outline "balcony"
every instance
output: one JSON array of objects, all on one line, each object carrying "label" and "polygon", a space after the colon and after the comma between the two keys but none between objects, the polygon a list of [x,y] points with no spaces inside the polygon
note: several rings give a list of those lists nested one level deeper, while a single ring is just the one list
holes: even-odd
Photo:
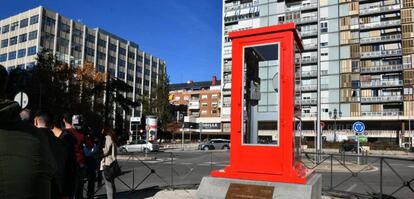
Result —
[{"label": "balcony", "polygon": [[302,63],[300,64],[308,64],[317,63],[317,57],[305,57],[300,60],[300,58],[296,58],[296,60],[295,58],[296,64]]},{"label": "balcony", "polygon": [[365,82],[361,82],[361,88],[380,87],[396,87],[404,85],[402,80],[395,80],[393,81],[377,81]]},{"label": "balcony", "polygon": [[391,5],[387,6],[379,7],[374,7],[366,9],[363,9],[359,11],[359,14],[362,15],[367,15],[372,14],[381,13],[381,14],[389,12],[396,11],[400,10],[400,5]]},{"label": "balcony", "polygon": [[299,6],[286,7],[286,12],[298,11],[302,10],[306,10],[313,9],[317,8],[317,3],[310,3],[308,4],[303,4]]},{"label": "balcony", "polygon": [[399,26],[401,22],[399,21],[401,20],[389,20],[391,21],[376,22],[364,24],[360,24],[360,29],[372,29],[386,27],[395,26]]},{"label": "balcony", "polygon": [[402,116],[403,114],[403,112],[401,111],[386,111],[384,112],[361,112],[361,116],[366,117],[385,117]]},{"label": "balcony", "polygon": [[[301,75],[301,77],[317,77],[317,70],[313,70],[311,71],[303,71],[300,73]],[[298,77],[299,73],[296,74]]]},{"label": "balcony", "polygon": [[316,43],[311,43],[313,44],[307,44],[303,46],[304,48],[304,50],[313,50],[318,48],[316,47],[318,47]]},{"label": "balcony", "polygon": [[317,29],[314,30],[302,31],[300,33],[302,37],[315,36],[317,35]]},{"label": "balcony", "polygon": [[191,100],[188,105],[188,109],[193,110],[201,109],[200,108],[200,104],[198,100]]},{"label": "balcony", "polygon": [[397,35],[388,35],[376,37],[373,37],[361,38],[360,41],[361,44],[368,44],[382,42],[397,41],[401,40],[401,35],[399,34],[395,34]]},{"label": "balcony", "polygon": [[298,99],[294,102],[297,104],[300,104],[301,102],[301,105],[316,105],[317,103],[317,99],[315,98],[313,99]]},{"label": "balcony", "polygon": [[401,102],[403,98],[401,97],[403,96],[372,96],[370,97],[361,97],[361,103],[373,103],[390,102]]},{"label": "balcony", "polygon": [[317,16],[312,16],[308,17],[302,17],[299,22],[299,24],[311,23],[312,22],[317,22]]},{"label": "balcony", "polygon": [[367,67],[361,67],[360,69],[360,73],[380,73],[391,72],[395,72],[402,71],[403,69],[407,69],[411,66],[406,64],[404,65],[398,64],[400,65],[383,65]]},{"label": "balcony", "polygon": [[301,88],[302,91],[316,91],[317,89],[317,85],[315,84],[311,84],[313,85],[302,85]]},{"label": "balcony", "polygon": [[232,68],[231,69],[231,64],[230,66],[226,65],[223,67],[224,72],[231,72]]},{"label": "balcony", "polygon": [[393,50],[387,50],[379,51],[361,52],[360,54],[361,58],[371,58],[386,57],[397,56],[401,56],[402,52],[401,49],[397,49]]},{"label": "balcony", "polygon": [[303,118],[315,118],[317,115],[317,113],[302,113],[301,116]]}]

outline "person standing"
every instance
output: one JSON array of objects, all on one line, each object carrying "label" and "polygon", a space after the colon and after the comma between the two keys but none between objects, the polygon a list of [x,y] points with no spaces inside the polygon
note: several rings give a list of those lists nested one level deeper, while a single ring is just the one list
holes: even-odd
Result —
[{"label": "person standing", "polygon": [[56,168],[55,162],[48,143],[47,137],[36,129],[31,123],[21,121],[19,114],[21,109],[18,103],[5,99],[5,90],[8,79],[8,74],[5,68],[0,65],[0,199],[28,198],[35,199],[50,199],[50,192],[51,180]]},{"label": "person standing", "polygon": [[[116,136],[114,132],[111,128],[103,128],[102,133],[105,137],[105,144],[103,150],[103,158],[101,161],[100,170],[104,170],[105,166],[109,166],[110,164],[116,160],[116,154],[117,156],[116,149],[116,140],[117,140]],[[105,182],[105,186],[107,194],[107,198],[109,199],[113,199],[115,198],[116,190],[115,184],[113,179],[110,181],[108,180],[103,176],[103,178]]]},{"label": "person standing", "polygon": [[51,129],[52,127],[52,118],[51,114],[45,111],[40,111],[35,114],[34,120],[34,124],[48,139],[51,150],[55,160],[57,168],[55,173],[52,179],[51,186],[51,199],[62,199],[63,195],[62,194],[64,188],[63,180],[64,182],[64,169],[67,158],[67,152],[66,152],[63,144],[59,138],[55,137]]},{"label": "person standing", "polygon": [[66,155],[66,161],[64,167],[64,172],[62,193],[62,198],[65,199],[73,199],[75,190],[76,172],[76,157],[74,148],[76,143],[76,140],[72,134],[68,132],[63,130],[60,128],[61,124],[61,120],[57,118],[55,118],[53,123],[52,130],[53,134],[61,141],[65,149]]},{"label": "person standing", "polygon": [[64,114],[63,119],[64,124],[65,128],[64,131],[66,131],[73,135],[76,141],[74,147],[74,149],[76,157],[76,169],[75,190],[75,194],[74,198],[77,199],[83,199],[84,177],[85,179],[86,173],[86,161],[83,148],[84,144],[87,148],[92,148],[92,143],[86,139],[84,135],[80,132],[73,128],[72,121],[72,115],[68,114]]}]

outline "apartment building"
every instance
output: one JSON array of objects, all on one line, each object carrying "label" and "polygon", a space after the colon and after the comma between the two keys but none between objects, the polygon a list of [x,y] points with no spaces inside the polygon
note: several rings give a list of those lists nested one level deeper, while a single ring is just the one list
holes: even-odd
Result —
[{"label": "apartment building", "polygon": [[[178,119],[184,124],[180,130],[183,131],[187,134],[194,133],[192,134],[202,136],[203,138],[212,136],[223,135],[221,127],[221,113],[220,115],[221,107],[221,97],[220,82],[214,75],[211,81],[196,82],[190,81],[186,83],[174,84],[170,85],[170,103],[173,105],[178,106],[182,105],[186,107],[183,114],[178,112]],[[198,138],[196,135],[194,139]]]},{"label": "apartment building", "polygon": [[[321,119],[327,126],[322,130],[324,136],[335,133],[353,135],[352,124],[356,121],[363,121],[366,125],[366,131],[369,141],[376,142],[392,142],[401,146],[408,146],[412,141],[411,120],[414,114],[413,89],[414,70],[412,65],[414,49],[413,29],[414,18],[413,14],[414,0],[322,0],[318,1],[314,0],[223,0],[222,95],[223,109],[222,107],[223,129],[230,132],[231,80],[231,42],[228,37],[229,32],[292,22],[296,23],[304,45],[304,52],[296,54],[296,61],[300,66],[301,83],[296,86],[302,91],[301,96],[296,99],[296,103],[302,105],[302,130],[304,137],[312,140],[315,134],[316,115],[320,113]],[[317,96],[318,81],[320,85],[320,103]],[[321,109],[316,110],[319,102]],[[320,81],[316,78],[320,72]],[[318,60],[318,49],[320,53]],[[320,33],[318,37],[318,27]]]},{"label": "apartment building", "polygon": [[[4,66],[9,70],[16,68],[31,68],[35,63],[36,54],[42,49],[47,49],[51,51],[62,61],[68,64],[72,67],[82,66],[85,62],[92,62],[97,71],[110,73],[111,77],[116,77],[122,79],[133,87],[133,92],[127,95],[126,97],[135,101],[141,96],[153,97],[154,89],[159,81],[159,77],[166,73],[166,62],[161,59],[141,50],[137,44],[117,36],[99,28],[91,28],[75,20],[65,17],[60,14],[47,9],[42,6],[23,12],[5,19],[0,20],[0,64]],[[138,108],[128,111],[122,113],[125,119],[129,121],[131,117],[141,117],[142,113],[142,106]]]}]

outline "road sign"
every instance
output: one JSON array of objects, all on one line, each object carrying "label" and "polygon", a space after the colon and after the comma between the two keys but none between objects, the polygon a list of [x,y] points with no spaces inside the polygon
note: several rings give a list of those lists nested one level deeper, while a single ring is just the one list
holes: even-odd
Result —
[{"label": "road sign", "polygon": [[365,128],[365,126],[363,122],[358,121],[354,123],[352,127],[354,132],[357,134],[360,134],[364,132]]},{"label": "road sign", "polygon": [[19,92],[14,98],[14,102],[15,100],[21,107],[21,109],[24,109],[28,104],[29,100],[27,94],[23,92]]}]

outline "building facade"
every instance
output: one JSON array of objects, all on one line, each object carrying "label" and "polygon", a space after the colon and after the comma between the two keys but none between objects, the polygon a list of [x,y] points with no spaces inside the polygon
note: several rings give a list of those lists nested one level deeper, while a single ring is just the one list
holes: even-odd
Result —
[{"label": "building facade", "polygon": [[[353,135],[352,124],[356,121],[363,121],[366,125],[366,131],[369,141],[376,142],[390,142],[404,146],[410,145],[412,141],[411,120],[414,114],[413,87],[414,69],[412,65],[414,49],[413,29],[414,27],[414,0],[322,0],[318,1],[314,0],[223,0],[222,78],[222,106],[223,129],[230,131],[231,81],[231,43],[227,33],[234,31],[268,26],[286,23],[295,22],[302,38],[304,50],[301,54],[296,53],[296,62],[301,64],[301,82],[296,86],[301,89],[302,95],[296,99],[296,103],[302,105],[302,131],[304,136],[312,140],[315,136],[316,116],[320,113],[321,119],[326,125],[322,132],[324,136],[335,133]],[[320,87],[320,101],[318,102],[318,83]],[[318,72],[321,76],[318,82]],[[320,103],[320,110],[318,111],[318,103]]]},{"label": "building facade", "polygon": [[[58,13],[51,11],[40,6],[8,18],[0,20],[0,64],[4,66],[9,70],[17,67],[22,68],[32,67],[35,63],[36,54],[42,49],[47,49],[54,53],[59,59],[73,67],[81,66],[87,62],[93,63],[96,71],[109,73],[112,77],[116,77],[123,80],[133,87],[133,92],[126,95],[126,97],[135,101],[141,96],[154,97],[154,89],[158,82],[160,77],[166,73],[166,65],[165,61],[139,49],[138,44],[121,38],[106,31],[99,28],[91,28],[81,23],[63,16]],[[124,119],[130,120],[130,117],[142,117],[142,107],[139,107],[134,110],[123,112]]]},{"label": "building facade", "polygon": [[180,131],[184,131],[187,135],[191,133],[194,134],[194,139],[198,139],[197,135],[202,136],[203,138],[223,135],[221,127],[221,96],[220,83],[214,75],[212,81],[198,82],[194,82],[190,81],[186,83],[176,84],[172,84],[170,87],[170,103],[176,107],[181,106],[185,107],[180,113],[177,108],[176,117],[182,125]]}]

